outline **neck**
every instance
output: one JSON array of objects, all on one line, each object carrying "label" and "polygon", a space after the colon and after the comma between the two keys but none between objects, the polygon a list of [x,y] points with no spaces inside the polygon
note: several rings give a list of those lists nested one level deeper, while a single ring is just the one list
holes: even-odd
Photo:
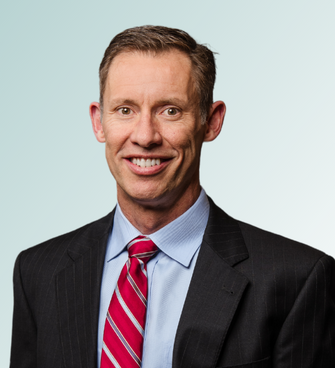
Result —
[{"label": "neck", "polygon": [[130,223],[140,231],[143,235],[149,235],[159,230],[180,216],[190,208],[197,200],[200,194],[201,189],[200,184],[193,188],[189,188],[177,196],[175,195],[164,196],[163,200],[159,199],[151,200],[138,200],[122,195],[120,195],[122,190],[118,187],[118,202],[123,213]]}]

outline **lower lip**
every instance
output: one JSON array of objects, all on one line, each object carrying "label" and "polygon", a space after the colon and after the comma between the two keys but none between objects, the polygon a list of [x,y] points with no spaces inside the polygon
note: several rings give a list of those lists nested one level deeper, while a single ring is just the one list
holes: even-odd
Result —
[{"label": "lower lip", "polygon": [[144,167],[144,168],[132,163],[129,159],[123,159],[127,162],[126,163],[131,170],[133,172],[138,175],[152,175],[156,174],[160,172],[169,164],[171,160],[162,161],[160,165],[156,165],[149,167]]}]

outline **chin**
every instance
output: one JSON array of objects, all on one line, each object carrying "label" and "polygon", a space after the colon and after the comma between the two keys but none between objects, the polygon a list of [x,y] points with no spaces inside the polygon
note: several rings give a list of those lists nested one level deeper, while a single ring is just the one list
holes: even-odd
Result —
[{"label": "chin", "polygon": [[167,192],[169,192],[167,188],[158,190],[157,186],[150,188],[143,188],[142,190],[138,190],[138,188],[131,190],[122,190],[123,194],[127,197],[128,201],[135,202],[142,205],[151,207],[152,206],[156,206],[162,204],[166,201],[166,199],[170,197]]}]

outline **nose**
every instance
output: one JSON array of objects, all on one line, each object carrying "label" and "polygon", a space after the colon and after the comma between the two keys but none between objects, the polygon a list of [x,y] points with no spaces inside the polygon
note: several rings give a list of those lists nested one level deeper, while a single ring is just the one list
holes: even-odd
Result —
[{"label": "nose", "polygon": [[135,126],[131,134],[130,138],[131,142],[145,148],[151,148],[160,145],[162,142],[162,137],[159,130],[158,122],[152,117],[150,113],[146,113],[140,115],[138,120],[136,121]]}]

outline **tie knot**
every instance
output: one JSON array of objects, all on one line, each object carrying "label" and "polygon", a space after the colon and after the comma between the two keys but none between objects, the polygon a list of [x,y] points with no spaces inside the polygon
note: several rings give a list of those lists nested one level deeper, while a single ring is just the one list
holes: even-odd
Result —
[{"label": "tie knot", "polygon": [[146,264],[153,255],[157,252],[158,248],[150,238],[143,236],[138,236],[138,237],[132,240],[127,246],[129,257],[135,257],[141,260],[142,261]]}]

